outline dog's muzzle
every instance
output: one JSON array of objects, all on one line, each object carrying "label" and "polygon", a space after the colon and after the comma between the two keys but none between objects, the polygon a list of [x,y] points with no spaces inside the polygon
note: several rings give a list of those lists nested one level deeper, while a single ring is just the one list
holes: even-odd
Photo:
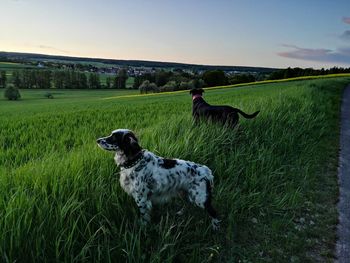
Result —
[{"label": "dog's muzzle", "polygon": [[97,143],[99,147],[100,147],[105,150],[110,151],[115,151],[119,149],[120,148],[116,145],[108,144],[104,138],[100,138],[96,140]]}]

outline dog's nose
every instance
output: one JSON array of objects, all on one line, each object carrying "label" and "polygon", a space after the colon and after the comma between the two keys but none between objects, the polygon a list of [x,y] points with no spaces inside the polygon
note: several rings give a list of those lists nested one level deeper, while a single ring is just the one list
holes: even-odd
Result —
[{"label": "dog's nose", "polygon": [[98,139],[95,141],[99,144],[102,140],[103,139]]}]

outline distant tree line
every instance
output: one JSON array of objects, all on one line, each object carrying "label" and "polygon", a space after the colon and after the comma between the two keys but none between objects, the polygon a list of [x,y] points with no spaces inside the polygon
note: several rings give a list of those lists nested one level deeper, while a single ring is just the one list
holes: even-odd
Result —
[{"label": "distant tree line", "polygon": [[288,67],[288,68],[275,71],[270,74],[268,78],[270,80],[281,79],[297,77],[304,76],[325,75],[331,74],[346,73],[350,73],[350,68],[343,68],[335,67],[328,69],[323,69],[325,68],[319,69],[307,68],[303,69],[298,67],[294,68],[292,68]]},{"label": "distant tree line", "polygon": [[6,71],[2,70],[1,72],[0,70],[0,88],[5,88],[7,79]]},{"label": "distant tree line", "polygon": [[[223,70],[208,70],[201,74],[184,72],[182,69],[176,69],[171,71],[159,70],[154,73],[146,73],[140,76],[135,77],[133,87],[143,93],[185,90],[191,89],[195,87],[208,87],[230,85],[253,82],[267,79],[269,80],[289,78],[304,76],[321,75],[341,73],[350,73],[350,68],[342,68],[334,67],[329,69],[293,68],[288,68],[275,71],[269,74],[261,73],[239,73],[227,75]],[[128,76],[126,69],[120,69],[116,75],[111,75],[106,78],[105,84],[102,84],[98,73],[86,73],[76,70],[56,70],[34,69],[19,70],[14,70],[12,74],[11,81],[16,88],[39,89],[47,89],[51,88],[64,89],[99,89],[103,88],[120,89],[125,89]],[[4,88],[8,79],[5,71],[3,69],[0,73],[0,88]]]},{"label": "distant tree line", "polygon": [[140,76],[135,77],[134,86],[135,90],[137,87],[141,93],[158,92],[171,91],[184,90],[201,87],[210,87],[217,86],[230,85],[239,83],[252,82],[256,81],[256,77],[251,74],[243,74],[227,75],[224,71],[220,70],[210,70],[206,71],[202,74],[190,74],[181,70],[173,71],[167,71],[161,70],[154,73],[147,73]]},{"label": "distant tree line", "polygon": [[[101,84],[100,75],[96,73],[86,73],[73,70],[59,70],[53,71],[52,70],[40,70],[29,70],[13,71],[11,81],[15,87],[29,89],[48,89],[52,88],[61,89],[91,89],[112,88],[121,89],[126,88],[126,81],[128,78],[126,70],[119,70],[117,75],[111,77],[107,77],[105,85]],[[7,80],[5,71],[0,71],[0,87],[4,87]]]},{"label": "distant tree line", "polygon": [[[242,83],[247,83],[264,80],[270,80],[290,78],[302,76],[324,75],[342,73],[350,73],[350,68],[343,68],[335,67],[328,69],[316,69],[308,68],[304,69],[300,68],[290,68],[278,70],[268,74],[259,72],[260,73],[240,73],[229,75],[221,70],[210,70],[206,71],[202,74],[189,74],[181,70],[175,72],[160,70],[153,74],[149,73],[139,76],[135,78],[134,87],[139,89],[141,93],[172,91],[190,89],[196,86],[205,87],[210,87],[228,85],[232,85]],[[197,82],[197,86],[193,84]]]}]

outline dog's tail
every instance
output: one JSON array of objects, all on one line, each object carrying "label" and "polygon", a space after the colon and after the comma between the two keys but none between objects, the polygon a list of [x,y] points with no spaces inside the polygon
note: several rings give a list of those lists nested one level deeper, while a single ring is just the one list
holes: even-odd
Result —
[{"label": "dog's tail", "polygon": [[239,113],[244,117],[248,119],[250,119],[256,117],[259,113],[261,111],[257,111],[252,114],[248,114],[238,109],[236,109],[238,113]]}]

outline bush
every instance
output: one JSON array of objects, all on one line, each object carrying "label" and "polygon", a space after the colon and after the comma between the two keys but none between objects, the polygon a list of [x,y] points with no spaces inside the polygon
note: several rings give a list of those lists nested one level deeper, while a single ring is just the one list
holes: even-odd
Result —
[{"label": "bush", "polygon": [[181,90],[188,90],[192,89],[193,86],[191,82],[188,82],[182,81],[180,84],[178,89]]},{"label": "bush", "polygon": [[13,84],[9,84],[6,88],[4,93],[4,97],[8,99],[9,100],[17,100],[21,97],[19,91]]},{"label": "bush", "polygon": [[190,87],[189,85],[190,89],[194,88],[197,89],[203,88],[205,85],[205,83],[203,79],[193,79],[195,80],[191,80],[189,83]]},{"label": "bush", "polygon": [[177,85],[176,81],[170,81],[168,82],[162,87],[161,88],[162,93],[164,91],[172,91],[177,90],[178,85]]},{"label": "bush", "polygon": [[44,96],[49,99],[53,99],[54,98],[52,93],[48,92],[47,93],[46,92]]},{"label": "bush", "polygon": [[208,87],[221,86],[226,85],[227,83],[227,79],[225,74],[224,71],[220,70],[210,70],[205,72],[204,72],[202,77],[204,81],[207,85]]},{"label": "bush", "polygon": [[159,92],[159,89],[155,83],[151,83],[149,80],[145,80],[140,86],[139,89],[141,94],[146,93],[146,94],[150,92],[156,93],[154,92]]}]

